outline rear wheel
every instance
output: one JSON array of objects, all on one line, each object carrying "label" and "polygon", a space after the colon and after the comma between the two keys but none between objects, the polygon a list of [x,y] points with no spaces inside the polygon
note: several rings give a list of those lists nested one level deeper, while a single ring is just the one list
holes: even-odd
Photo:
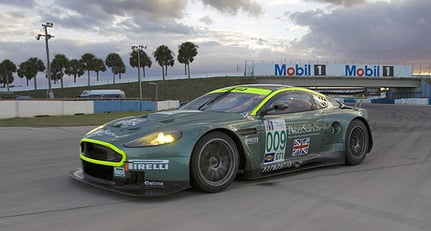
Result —
[{"label": "rear wheel", "polygon": [[357,165],[361,163],[364,159],[368,151],[369,145],[369,136],[368,131],[363,121],[357,120],[353,120],[349,125],[347,131],[346,137],[345,154],[345,163],[348,165]]},{"label": "rear wheel", "polygon": [[192,154],[191,164],[192,182],[194,187],[206,192],[217,192],[222,190],[231,184],[231,183],[235,178],[237,174],[239,165],[239,157],[238,150],[233,140],[227,135],[221,132],[213,132],[204,136],[197,144]]}]

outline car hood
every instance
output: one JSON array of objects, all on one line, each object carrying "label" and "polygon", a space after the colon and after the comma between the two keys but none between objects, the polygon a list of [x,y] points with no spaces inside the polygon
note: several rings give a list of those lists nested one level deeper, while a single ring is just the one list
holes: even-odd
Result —
[{"label": "car hood", "polygon": [[174,111],[158,112],[143,116],[137,116],[120,118],[107,123],[94,130],[89,132],[84,138],[96,139],[111,142],[116,141],[133,139],[143,134],[146,134],[157,131],[177,129],[180,130],[183,128],[204,126],[208,124],[215,124],[230,121],[245,120],[248,116],[237,113],[228,113],[210,112],[194,110],[178,110]]}]

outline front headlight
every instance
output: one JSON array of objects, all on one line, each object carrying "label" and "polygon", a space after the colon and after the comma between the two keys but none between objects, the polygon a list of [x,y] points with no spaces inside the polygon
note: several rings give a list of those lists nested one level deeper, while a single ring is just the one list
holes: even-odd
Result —
[{"label": "front headlight", "polygon": [[167,131],[161,131],[152,133],[139,138],[129,142],[124,145],[127,147],[136,147],[155,146],[173,143],[178,140],[181,136],[182,134],[180,131],[176,130],[169,130]]}]

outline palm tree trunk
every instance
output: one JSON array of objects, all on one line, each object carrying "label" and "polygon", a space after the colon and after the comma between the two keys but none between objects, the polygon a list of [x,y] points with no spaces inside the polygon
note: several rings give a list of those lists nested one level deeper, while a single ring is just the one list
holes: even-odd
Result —
[{"label": "palm tree trunk", "polygon": [[37,86],[36,75],[34,78],[34,84],[35,90],[37,90]]},{"label": "palm tree trunk", "polygon": [[188,77],[190,80],[190,64],[187,64],[188,70]]},{"label": "palm tree trunk", "polygon": [[115,74],[113,72],[113,84],[115,84]]},{"label": "palm tree trunk", "polygon": [[88,75],[88,86],[90,86],[90,71],[89,70],[87,71]]},{"label": "palm tree trunk", "polygon": [[65,88],[64,87],[63,77],[60,79],[61,83],[61,88]]}]

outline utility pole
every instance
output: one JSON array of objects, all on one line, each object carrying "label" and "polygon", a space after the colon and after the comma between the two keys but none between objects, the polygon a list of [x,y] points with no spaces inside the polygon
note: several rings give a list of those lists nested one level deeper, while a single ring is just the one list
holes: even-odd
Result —
[{"label": "utility pole", "polygon": [[49,34],[47,28],[49,27],[53,27],[53,23],[49,22],[45,23],[47,24],[42,24],[42,26],[44,29],[44,34],[38,34],[36,37],[37,40],[40,40],[40,37],[45,37],[46,52],[47,60],[47,75],[46,73],[48,80],[48,90],[47,97],[50,98],[54,98],[54,94],[52,90],[51,83],[51,77],[50,62],[49,53],[48,40],[55,37]]}]

